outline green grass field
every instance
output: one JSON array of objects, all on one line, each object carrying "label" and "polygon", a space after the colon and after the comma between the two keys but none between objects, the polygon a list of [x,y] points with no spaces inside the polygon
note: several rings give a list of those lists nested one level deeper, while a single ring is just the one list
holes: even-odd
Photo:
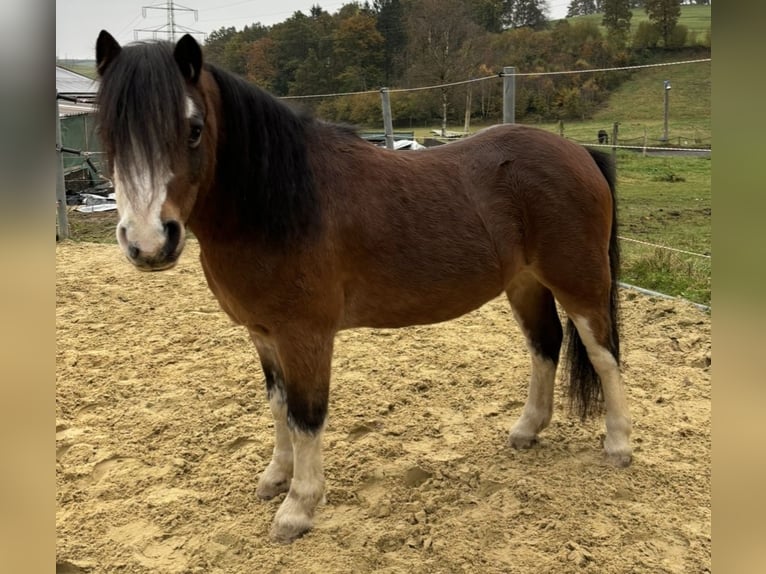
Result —
[{"label": "green grass field", "polygon": [[[605,129],[611,137],[614,122],[618,122],[618,140],[626,145],[643,145],[645,137],[647,145],[658,145],[664,133],[664,81],[669,79],[671,87],[668,96],[668,131],[669,143],[677,146],[708,147],[712,145],[711,111],[711,61],[698,61],[693,63],[679,64],[636,70],[629,79],[613,92],[605,106],[599,109],[588,120],[544,123],[536,124],[542,128],[560,134],[562,130],[565,137],[585,143],[597,143],[596,133],[601,129]],[[688,49],[658,56],[656,62],[661,63],[703,60],[710,57],[705,51]],[[416,138],[432,137],[431,130],[442,127],[435,123],[430,126],[413,128]],[[470,132],[476,132],[487,125],[473,122]],[[447,126],[450,131],[463,131],[462,124]]]},{"label": "green grass field", "polygon": [[[711,10],[712,6],[689,6],[685,5],[681,7],[681,14],[678,21],[678,25],[686,26],[690,35],[695,35],[698,43],[702,40],[710,33],[711,25]],[[630,35],[633,35],[641,22],[648,21],[648,16],[643,8],[632,9],[631,26]],[[603,13],[583,16],[578,16],[569,20],[573,22],[580,21],[591,21],[597,24],[605,35],[607,29],[602,25]]]},{"label": "green grass field", "polygon": [[[619,152],[617,156],[619,233],[621,237],[710,256],[712,252],[712,203],[711,174],[712,162],[709,158],[689,157],[643,157],[640,153]],[[622,280],[628,283],[709,306],[711,298],[712,259],[647,246],[626,240],[621,243],[623,253]]]},{"label": "green grass field", "polygon": [[97,79],[96,65],[94,60],[63,60],[56,63],[71,71],[85,76],[92,79]]}]

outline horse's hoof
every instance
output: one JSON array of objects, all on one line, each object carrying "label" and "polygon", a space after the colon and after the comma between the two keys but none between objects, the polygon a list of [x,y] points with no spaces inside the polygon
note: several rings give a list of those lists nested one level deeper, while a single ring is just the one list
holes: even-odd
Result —
[{"label": "horse's hoof", "polygon": [[606,453],[608,459],[610,463],[616,467],[620,468],[624,468],[630,466],[632,462],[632,454],[630,450],[621,452]]},{"label": "horse's hoof", "polygon": [[614,434],[610,436],[608,431],[603,442],[604,451],[610,463],[615,467],[622,468],[629,466],[632,461],[632,448],[628,439],[626,436],[618,435]]},{"label": "horse's hoof", "polygon": [[305,534],[312,528],[312,521],[307,517],[293,517],[288,521],[275,519],[270,530],[270,537],[274,542],[282,544],[287,544],[291,543]]},{"label": "horse's hoof", "polygon": [[273,483],[267,482],[259,483],[256,490],[256,495],[263,500],[269,500],[289,490],[291,480],[284,480],[279,482]]},{"label": "horse's hoof", "polygon": [[528,436],[530,435],[521,435],[509,434],[509,442],[512,447],[521,450],[530,449],[538,443],[538,439],[536,435]]}]

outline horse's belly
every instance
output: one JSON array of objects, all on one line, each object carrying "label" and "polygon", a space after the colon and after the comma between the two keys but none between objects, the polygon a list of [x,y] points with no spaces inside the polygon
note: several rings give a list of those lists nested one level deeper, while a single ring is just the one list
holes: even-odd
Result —
[{"label": "horse's belly", "polygon": [[345,298],[342,328],[361,327],[386,328],[395,328],[421,324],[430,324],[454,319],[478,308],[502,292],[502,284],[493,276],[485,275],[471,278],[459,283],[436,282],[430,288],[408,284],[387,285],[379,283],[374,285],[350,284],[345,291]]}]

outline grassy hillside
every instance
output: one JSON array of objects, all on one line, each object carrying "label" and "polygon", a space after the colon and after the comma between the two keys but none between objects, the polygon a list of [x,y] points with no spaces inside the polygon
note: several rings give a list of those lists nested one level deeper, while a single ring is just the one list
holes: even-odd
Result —
[{"label": "grassy hillside", "polygon": [[[680,25],[686,26],[689,32],[690,36],[696,35],[697,42],[701,41],[710,34],[711,24],[711,10],[712,6],[687,6],[685,5],[681,7],[681,13],[678,23]],[[641,22],[648,21],[648,16],[643,8],[632,9],[631,26],[631,37],[634,33]],[[571,21],[592,21],[600,27],[605,35],[606,30],[602,25],[603,13],[581,16],[569,19]]]},{"label": "grassy hillside", "polygon": [[[605,129],[611,136],[613,123],[619,122],[619,140],[625,144],[642,145],[646,135],[648,145],[657,145],[664,132],[664,81],[669,80],[672,86],[669,93],[668,132],[670,143],[682,146],[712,146],[711,115],[711,62],[692,63],[635,70],[631,78],[614,91],[604,107],[596,111],[591,119],[580,122],[565,121],[563,127],[565,136],[581,141],[595,143],[598,130]],[[659,54],[655,62],[672,62],[709,58],[709,51],[688,49]],[[559,133],[562,125],[555,123],[540,125],[546,129]]]}]

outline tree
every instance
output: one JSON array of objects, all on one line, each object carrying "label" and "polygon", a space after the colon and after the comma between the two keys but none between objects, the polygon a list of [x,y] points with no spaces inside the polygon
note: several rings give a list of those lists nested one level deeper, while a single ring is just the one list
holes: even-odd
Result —
[{"label": "tree", "polygon": [[630,8],[630,0],[603,0],[604,12],[602,23],[607,29],[607,36],[609,40],[613,45],[621,48],[625,46],[631,27],[630,23],[632,16],[632,12]]},{"label": "tree", "polygon": [[224,48],[222,66],[231,72],[243,76],[246,72],[247,50],[248,46],[243,40],[241,34],[237,34],[230,39],[226,44]]},{"label": "tree", "polygon": [[251,43],[247,51],[246,74],[247,80],[254,83],[267,90],[273,90],[273,81],[276,75],[276,66],[274,62],[274,42],[272,38],[268,37],[264,37]]},{"label": "tree", "polygon": [[643,21],[638,24],[632,40],[632,49],[635,51],[650,48],[655,48],[659,42],[659,34],[656,27],[650,21]]},{"label": "tree", "polygon": [[334,35],[333,57],[343,69],[338,76],[339,83],[338,89],[346,91],[362,91],[380,86],[382,78],[384,37],[376,30],[374,17],[361,11],[341,21]]},{"label": "tree", "polygon": [[316,93],[323,93],[331,89],[330,85],[335,76],[335,71],[332,67],[333,34],[335,22],[331,16],[315,5],[308,16],[299,11],[285,21],[271,27],[270,37],[274,40],[274,59],[276,75],[273,81],[274,91],[280,95],[302,95]]},{"label": "tree", "polygon": [[567,18],[598,13],[598,8],[596,0],[571,0],[566,16]]},{"label": "tree", "polygon": [[376,16],[376,28],[383,38],[383,60],[384,84],[388,86],[402,75],[403,67],[403,54],[406,48],[407,40],[404,17],[404,10],[399,0],[375,0],[373,4],[373,10]]},{"label": "tree", "polygon": [[505,0],[504,4],[503,17],[505,28],[516,28],[527,27],[537,30],[543,29],[547,26],[548,22],[546,14],[548,10],[547,0]]},{"label": "tree", "polygon": [[645,0],[645,9],[649,19],[657,29],[665,47],[669,47],[671,44],[672,34],[680,16],[680,0]]},{"label": "tree", "polygon": [[235,27],[223,27],[210,33],[207,37],[203,46],[203,50],[205,61],[220,66],[224,66],[224,53],[227,43],[238,34]]},{"label": "tree", "polygon": [[495,33],[501,32],[503,28],[503,22],[504,0],[466,0],[466,4],[470,10],[473,21],[478,25],[488,32]]},{"label": "tree", "polygon": [[[465,3],[461,0],[423,0],[413,4],[408,20],[409,54],[411,60],[409,70],[410,80],[416,84],[443,84],[463,79],[477,67],[481,57],[480,50],[475,49],[475,41],[482,36],[480,28],[471,20]],[[441,87],[442,132],[446,130],[450,89]]]},{"label": "tree", "polygon": [[243,29],[239,34],[244,42],[249,43],[254,42],[268,36],[269,32],[269,28],[259,23],[257,23],[250,25],[245,25]]}]

